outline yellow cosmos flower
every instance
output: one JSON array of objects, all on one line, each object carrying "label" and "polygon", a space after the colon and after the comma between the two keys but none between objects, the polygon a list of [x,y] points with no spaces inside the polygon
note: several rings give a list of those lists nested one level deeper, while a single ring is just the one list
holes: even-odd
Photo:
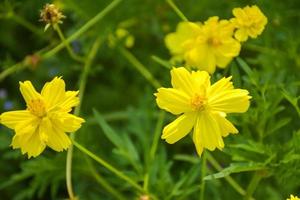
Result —
[{"label": "yellow cosmos flower", "polygon": [[196,23],[190,22],[180,22],[177,26],[176,32],[171,33],[166,36],[165,39],[165,43],[171,54],[176,57],[182,58],[186,51],[185,44],[191,40],[195,40],[197,36],[200,32],[200,27],[201,25]]},{"label": "yellow cosmos flower", "polygon": [[255,38],[263,32],[264,28],[267,23],[267,19],[266,17],[256,5],[250,7],[248,6],[247,6],[243,8],[237,8],[233,9],[233,15],[236,17],[231,20],[234,25],[237,29],[235,33],[235,38],[236,38],[240,41],[247,41],[249,35],[251,38]]},{"label": "yellow cosmos flower", "polygon": [[79,129],[84,121],[84,119],[75,116],[71,114],[69,114],[74,106],[78,105],[79,101],[78,95],[79,91],[65,91],[65,82],[60,78],[55,77],[51,82],[46,83],[40,93],[37,92],[30,81],[20,82],[20,91],[27,105],[27,109],[23,110],[6,112],[0,115],[0,121],[2,124],[15,131],[15,137],[14,135],[11,146],[15,149],[20,148],[23,154],[27,153],[29,158],[39,156],[45,148],[47,146],[58,152],[62,151],[70,146],[71,142],[66,132],[74,132]]},{"label": "yellow cosmos flower", "polygon": [[194,71],[190,73],[186,68],[181,67],[171,69],[171,81],[173,88],[159,88],[157,93],[155,93],[157,103],[159,107],[175,115],[180,115],[177,119],[166,126],[163,130],[162,139],[165,139],[168,143],[172,144],[185,137],[193,128],[193,139],[198,154],[201,155],[204,148],[213,151],[215,148],[222,149],[224,145],[222,137],[226,137],[230,133],[238,133],[238,131],[231,122],[226,119],[226,113],[241,113],[246,112],[249,107],[250,102],[249,99],[251,98],[247,90],[239,89],[234,89],[233,85],[231,81],[231,77],[227,78],[223,78],[217,82],[211,85],[209,74],[205,71]]},{"label": "yellow cosmos flower", "polygon": [[296,196],[290,195],[290,198],[286,200],[300,200],[300,198],[299,198]]},{"label": "yellow cosmos flower", "polygon": [[195,67],[201,70],[204,70],[210,73],[214,72],[217,66],[221,68],[225,68],[233,58],[239,54],[241,46],[239,42],[233,38],[233,32],[234,28],[231,22],[227,20],[221,20],[217,17],[210,17],[204,24],[189,22],[180,22],[175,33],[171,33],[166,36],[165,41],[167,47],[170,51],[172,55],[178,58],[182,58],[185,62],[188,67]]},{"label": "yellow cosmos flower", "polygon": [[185,58],[187,65],[196,67],[201,70],[204,70],[210,73],[214,73],[216,66],[221,68],[225,68],[229,64],[233,57],[238,56],[240,51],[241,47],[240,43],[232,37],[234,28],[231,23],[227,20],[221,20],[217,17],[210,17],[200,28],[200,32],[195,40],[189,40],[185,45],[186,49],[188,49],[185,54]]}]

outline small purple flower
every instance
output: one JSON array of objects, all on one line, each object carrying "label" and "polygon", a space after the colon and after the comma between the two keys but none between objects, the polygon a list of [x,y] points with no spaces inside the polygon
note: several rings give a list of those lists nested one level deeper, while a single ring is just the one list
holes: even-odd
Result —
[{"label": "small purple flower", "polygon": [[4,110],[11,110],[13,107],[13,102],[11,101],[8,101],[4,102],[4,106],[3,104]]}]

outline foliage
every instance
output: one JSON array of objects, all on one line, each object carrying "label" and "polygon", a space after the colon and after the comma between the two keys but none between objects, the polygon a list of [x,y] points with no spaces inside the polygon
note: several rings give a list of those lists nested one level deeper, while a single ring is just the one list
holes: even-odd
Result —
[{"label": "foliage", "polygon": [[[101,45],[92,62],[86,81],[87,85],[83,98],[80,116],[86,119],[86,124],[75,134],[77,142],[121,172],[125,176],[139,185],[143,189],[137,189],[128,182],[74,147],[72,178],[75,194],[81,199],[143,199],[142,195],[150,195],[150,199],[199,199],[203,176],[206,184],[205,199],[254,199],[285,199],[291,194],[300,196],[300,128],[299,124],[300,110],[299,104],[300,90],[299,24],[300,20],[299,11],[300,5],[297,0],[277,1],[238,1],[196,0],[174,1],[187,18],[193,21],[205,21],[208,17],[216,15],[228,19],[233,8],[257,4],[269,19],[265,32],[257,39],[244,44],[240,55],[224,70],[218,69],[213,76],[213,80],[232,75],[235,87],[247,89],[252,97],[250,109],[242,115],[230,116],[230,120],[235,124],[239,131],[238,135],[226,137],[224,151],[207,152],[207,167],[206,174],[202,173],[202,161],[196,154],[191,138],[188,137],[171,146],[159,139],[162,127],[173,120],[173,116],[159,112],[155,102],[155,85],[160,84],[168,87],[169,81],[170,56],[164,44],[164,36],[175,30],[176,26],[181,20],[168,3],[164,0],[150,1],[128,0],[121,1],[94,24],[79,34],[71,43],[72,50],[80,57],[86,58],[95,42],[100,37]],[[44,33],[44,24],[38,21],[40,10],[47,1],[29,1],[5,0],[0,2],[0,75],[0,111],[24,109],[25,105],[18,90],[18,81],[30,80],[40,89],[45,82],[50,80],[55,76],[63,76],[69,90],[78,90],[83,64],[79,59],[72,57],[66,48],[50,53],[53,48],[62,43],[55,30],[49,28]],[[0,194],[1,199],[63,199],[68,197],[65,181],[66,152],[57,153],[49,149],[40,157],[29,160],[17,150],[11,150],[12,130],[0,126]],[[93,0],[79,1],[66,0],[62,2],[58,0],[54,2],[61,7],[66,17],[60,27],[66,38],[76,33],[112,1]],[[134,39],[134,45],[126,46],[126,37],[116,37],[116,29],[126,29]],[[2,73],[14,68],[15,72],[4,77]]]}]

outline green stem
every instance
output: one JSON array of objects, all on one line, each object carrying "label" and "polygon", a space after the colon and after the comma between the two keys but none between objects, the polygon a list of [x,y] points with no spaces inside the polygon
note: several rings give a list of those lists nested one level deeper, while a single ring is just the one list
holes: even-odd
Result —
[{"label": "green stem", "polygon": [[247,188],[246,194],[244,199],[247,200],[251,200],[251,197],[255,191],[259,183],[263,177],[264,176],[262,176],[260,171],[257,171],[252,178]]},{"label": "green stem", "polygon": [[172,8],[180,18],[184,21],[189,21],[187,18],[182,12],[175,4],[172,0],[167,0],[167,2]]},{"label": "green stem", "polygon": [[[114,0],[104,9],[86,23],[79,29],[76,32],[66,39],[67,42],[69,43],[73,41],[83,34],[84,33],[90,28],[93,26],[105,16],[119,4],[122,0]],[[48,58],[51,57],[63,48],[66,45],[63,43],[61,43],[48,52],[44,54],[44,58]]]},{"label": "green stem", "polygon": [[[154,136],[152,144],[150,150],[149,162],[147,163],[148,165],[147,169],[149,170],[151,166],[153,161],[154,161],[156,152],[157,150],[158,143],[160,138],[161,131],[162,129],[165,116],[165,112],[164,111],[160,111],[158,118],[158,119],[154,133]],[[144,183],[143,188],[148,192],[149,177],[149,173],[150,172],[147,172],[144,177]]]},{"label": "green stem", "polygon": [[[225,177],[224,177],[227,182],[231,185],[233,189],[237,191],[237,192],[243,196],[247,193],[246,192],[231,176],[227,176]],[[207,154],[207,159],[210,164],[218,171],[222,171],[223,168],[221,166],[213,156],[208,152],[206,152]]]},{"label": "green stem", "polygon": [[96,170],[93,164],[90,159],[86,156],[85,155],[85,159],[89,168],[89,170],[91,173],[91,174],[100,185],[113,196],[117,199],[122,200],[126,200],[126,198],[120,193],[103,178]]},{"label": "green stem", "polygon": [[[97,38],[97,39],[92,48],[87,58],[81,77],[80,81],[79,92],[79,104],[75,109],[74,113],[77,117],[80,113],[83,97],[85,91],[87,79],[90,69],[92,62],[95,57],[98,50],[100,46],[100,38]],[[72,178],[71,180],[72,174],[72,164],[73,150],[73,146],[72,144],[68,150],[66,162],[66,183],[69,196],[71,200],[74,199],[74,194],[72,184]],[[75,138],[75,134],[71,132],[70,137],[73,141]]]},{"label": "green stem", "polygon": [[24,61],[21,62],[16,64],[6,69],[0,73],[0,82],[4,79],[9,75],[19,70],[26,68],[26,66],[24,62]]},{"label": "green stem", "polygon": [[127,176],[119,170],[114,167],[101,158],[90,151],[75,141],[73,141],[73,145],[78,148],[81,152],[87,155],[94,160],[103,166],[108,170],[110,171],[120,178],[124,180],[129,184],[140,192],[144,193],[145,192],[144,189],[133,180],[131,178]]},{"label": "green stem", "polygon": [[158,82],[144,65],[130,52],[126,49],[121,47],[119,49],[121,53],[136,69],[149,81],[154,88],[158,88],[160,87],[160,83]]},{"label": "green stem", "polygon": [[66,47],[70,56],[75,60],[79,62],[84,62],[84,58],[81,57],[75,54],[68,41],[66,41],[66,40],[63,33],[62,32],[58,24],[54,24],[56,25],[53,25],[54,30],[57,32],[61,40]]},{"label": "green stem", "polygon": [[204,200],[205,192],[205,182],[204,178],[206,174],[206,166],[207,168],[206,160],[207,156],[205,155],[207,154],[206,151],[203,151],[202,157],[201,172],[201,181],[200,196],[200,200]]}]

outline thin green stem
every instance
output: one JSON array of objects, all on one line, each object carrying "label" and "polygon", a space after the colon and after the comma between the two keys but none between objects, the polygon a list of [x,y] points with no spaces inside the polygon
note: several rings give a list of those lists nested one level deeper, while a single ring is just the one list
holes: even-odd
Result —
[{"label": "thin green stem", "polygon": [[264,176],[262,176],[260,171],[256,171],[249,184],[247,188],[246,194],[244,199],[247,200],[251,200],[251,197],[255,191],[258,185],[263,177]]},{"label": "thin green stem", "polygon": [[126,198],[112,186],[98,173],[90,159],[86,156],[85,155],[85,159],[89,168],[89,170],[91,174],[100,185],[113,196],[117,199],[122,200],[126,200]]},{"label": "thin green stem", "polygon": [[151,146],[150,153],[150,159],[152,162],[155,158],[155,156],[157,149],[158,144],[160,137],[160,135],[162,130],[163,124],[165,117],[165,113],[164,111],[160,111],[154,134],[153,142]]},{"label": "thin green stem", "polygon": [[[111,11],[123,0],[114,0],[104,9],[97,14],[96,16],[91,19],[86,23],[79,29],[76,32],[66,39],[67,42],[69,43],[75,40],[93,26]],[[63,48],[66,45],[63,43],[61,43],[46,53],[44,54],[44,58],[48,58],[51,57]]]},{"label": "thin green stem", "polygon": [[[247,193],[246,192],[231,176],[227,176],[225,177],[224,177],[227,182],[231,185],[233,189],[237,191],[237,192],[243,196]],[[221,166],[213,156],[208,152],[206,152],[207,154],[207,159],[210,164],[218,171],[221,171],[223,168]]]},{"label": "thin green stem", "polygon": [[71,47],[69,43],[65,38],[64,35],[61,30],[58,24],[54,24],[56,25],[53,25],[54,30],[57,32],[61,40],[66,47],[70,56],[75,60],[79,62],[84,62],[84,58],[81,57],[77,55],[76,54]]},{"label": "thin green stem", "polygon": [[167,2],[172,8],[180,18],[184,21],[189,21],[185,15],[183,13],[175,4],[172,0],[167,0]]},{"label": "thin green stem", "polygon": [[157,150],[158,143],[160,138],[161,131],[163,126],[163,124],[165,117],[165,113],[164,111],[160,111],[158,118],[158,119],[154,133],[154,136],[152,144],[150,150],[149,160],[147,164],[148,165],[147,168],[148,170],[144,177],[144,183],[143,187],[148,193],[149,177],[149,170],[151,166],[153,161],[154,161],[156,152]]},{"label": "thin green stem", "polygon": [[160,87],[160,83],[158,82],[144,65],[130,52],[126,49],[121,47],[119,49],[122,55],[134,66],[137,70],[138,71],[145,77],[145,79],[149,81],[154,88],[158,88]]},{"label": "thin green stem", "polygon": [[152,55],[151,58],[153,60],[162,66],[168,69],[171,69],[172,67],[172,66],[169,62],[158,57],[159,56]]},{"label": "thin green stem", "polygon": [[[79,104],[75,109],[74,114],[78,116],[80,113],[83,97],[85,91],[87,79],[90,69],[92,62],[93,61],[100,46],[101,42],[100,38],[97,38],[97,39],[92,48],[86,60],[85,66],[84,66],[80,81],[79,92]],[[68,192],[70,199],[74,199],[74,194],[72,184],[72,164],[73,150],[73,146],[72,144],[68,150],[66,162],[66,183]],[[71,132],[70,137],[73,141],[75,138],[75,134]]]},{"label": "thin green stem", "polygon": [[201,181],[200,196],[200,200],[204,200],[205,192],[205,182],[204,178],[206,174],[206,170],[207,164],[206,165],[207,161],[206,163],[207,158],[207,154],[206,156],[207,152],[205,151],[203,151],[202,157],[201,172]]},{"label": "thin green stem", "polygon": [[125,180],[125,181],[140,192],[144,193],[145,192],[143,188],[139,185],[132,179],[119,170],[114,167],[107,162],[103,159],[93,153],[75,141],[73,141],[73,145],[80,150],[80,151],[88,156],[100,164],[108,170],[115,174],[117,176],[121,179]]},{"label": "thin green stem", "polygon": [[0,73],[0,82],[4,79],[9,75],[15,72],[24,68],[26,68],[26,66],[24,62],[24,61],[21,62],[16,64],[6,69]]}]

